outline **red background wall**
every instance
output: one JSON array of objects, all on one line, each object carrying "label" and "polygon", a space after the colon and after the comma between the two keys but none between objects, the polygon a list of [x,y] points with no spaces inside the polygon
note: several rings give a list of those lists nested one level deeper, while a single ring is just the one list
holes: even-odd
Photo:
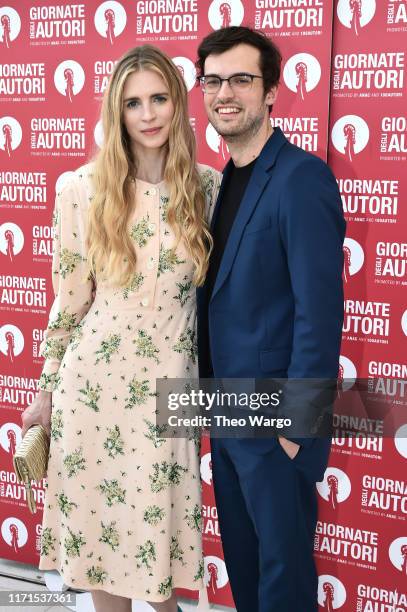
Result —
[{"label": "red background wall", "polygon": [[[345,253],[345,317],[341,363],[343,378],[407,379],[406,351],[407,317],[406,171],[407,141],[405,46],[407,26],[407,0],[207,0],[128,0],[101,2],[94,0],[81,4],[14,0],[0,6],[0,488],[0,557],[36,564],[38,556],[44,486],[35,489],[39,512],[31,516],[26,508],[24,488],[15,483],[11,454],[21,439],[20,413],[33,399],[41,366],[38,349],[52,299],[51,274],[52,240],[51,221],[56,187],[60,188],[64,180],[96,150],[101,137],[98,121],[101,98],[114,62],[130,47],[147,42],[158,44],[181,68],[189,88],[190,118],[196,134],[199,160],[221,169],[229,156],[225,144],[207,124],[199,88],[194,87],[194,63],[199,39],[222,25],[249,25],[265,31],[278,43],[284,58],[280,92],[271,120],[295,143],[327,160],[339,180],[348,226]],[[320,518],[314,544],[320,577],[319,607],[352,611],[407,610],[407,484],[405,476],[407,455],[407,422],[400,383],[399,404],[388,407],[386,419],[392,419],[394,436],[380,437],[384,416],[376,413],[368,422],[362,407],[357,424],[338,418],[333,450],[324,481],[318,485]],[[206,577],[210,601],[233,606],[223,560],[211,483],[209,444],[204,440],[202,471],[204,491]],[[67,91],[64,70],[72,70],[73,86]]]}]

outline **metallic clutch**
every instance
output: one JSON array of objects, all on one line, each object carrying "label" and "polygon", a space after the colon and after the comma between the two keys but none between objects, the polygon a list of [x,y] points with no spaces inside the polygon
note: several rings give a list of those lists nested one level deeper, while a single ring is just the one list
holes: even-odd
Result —
[{"label": "metallic clutch", "polygon": [[38,483],[41,479],[45,477],[47,470],[49,450],[49,439],[44,428],[41,425],[37,424],[30,427],[23,438],[13,457],[13,463],[18,482],[25,484],[27,503],[31,513],[36,513],[36,506],[34,496],[31,485],[31,480],[35,480]]}]

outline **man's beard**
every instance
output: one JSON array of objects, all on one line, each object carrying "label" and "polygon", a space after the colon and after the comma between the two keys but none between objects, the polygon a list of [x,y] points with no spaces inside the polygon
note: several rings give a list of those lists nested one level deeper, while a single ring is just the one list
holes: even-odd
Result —
[{"label": "man's beard", "polygon": [[213,126],[220,136],[224,138],[226,142],[238,142],[243,141],[245,142],[251,140],[259,131],[264,121],[264,114],[259,113],[253,117],[248,117],[243,125],[237,125],[229,131],[228,126],[222,126],[218,129],[217,123],[212,123]]}]

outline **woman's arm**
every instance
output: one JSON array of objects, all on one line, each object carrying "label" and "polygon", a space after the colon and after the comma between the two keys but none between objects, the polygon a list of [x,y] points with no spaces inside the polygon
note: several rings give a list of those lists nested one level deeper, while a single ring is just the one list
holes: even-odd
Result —
[{"label": "woman's arm", "polygon": [[87,190],[82,182],[86,180],[85,175],[75,174],[72,179],[56,197],[55,208],[53,217],[54,237],[54,249],[52,269],[52,280],[55,298],[50,311],[49,319],[40,348],[40,354],[45,360],[39,383],[40,390],[52,392],[56,384],[59,367],[72,334],[89,309],[93,300],[93,282],[87,271],[86,226],[88,202]]}]

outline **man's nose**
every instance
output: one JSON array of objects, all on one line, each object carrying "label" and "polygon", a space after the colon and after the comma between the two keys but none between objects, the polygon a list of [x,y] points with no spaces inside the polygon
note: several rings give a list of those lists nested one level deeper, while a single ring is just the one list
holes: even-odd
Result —
[{"label": "man's nose", "polygon": [[232,89],[228,80],[223,80],[218,91],[218,96],[221,97],[233,97],[234,93]]}]

